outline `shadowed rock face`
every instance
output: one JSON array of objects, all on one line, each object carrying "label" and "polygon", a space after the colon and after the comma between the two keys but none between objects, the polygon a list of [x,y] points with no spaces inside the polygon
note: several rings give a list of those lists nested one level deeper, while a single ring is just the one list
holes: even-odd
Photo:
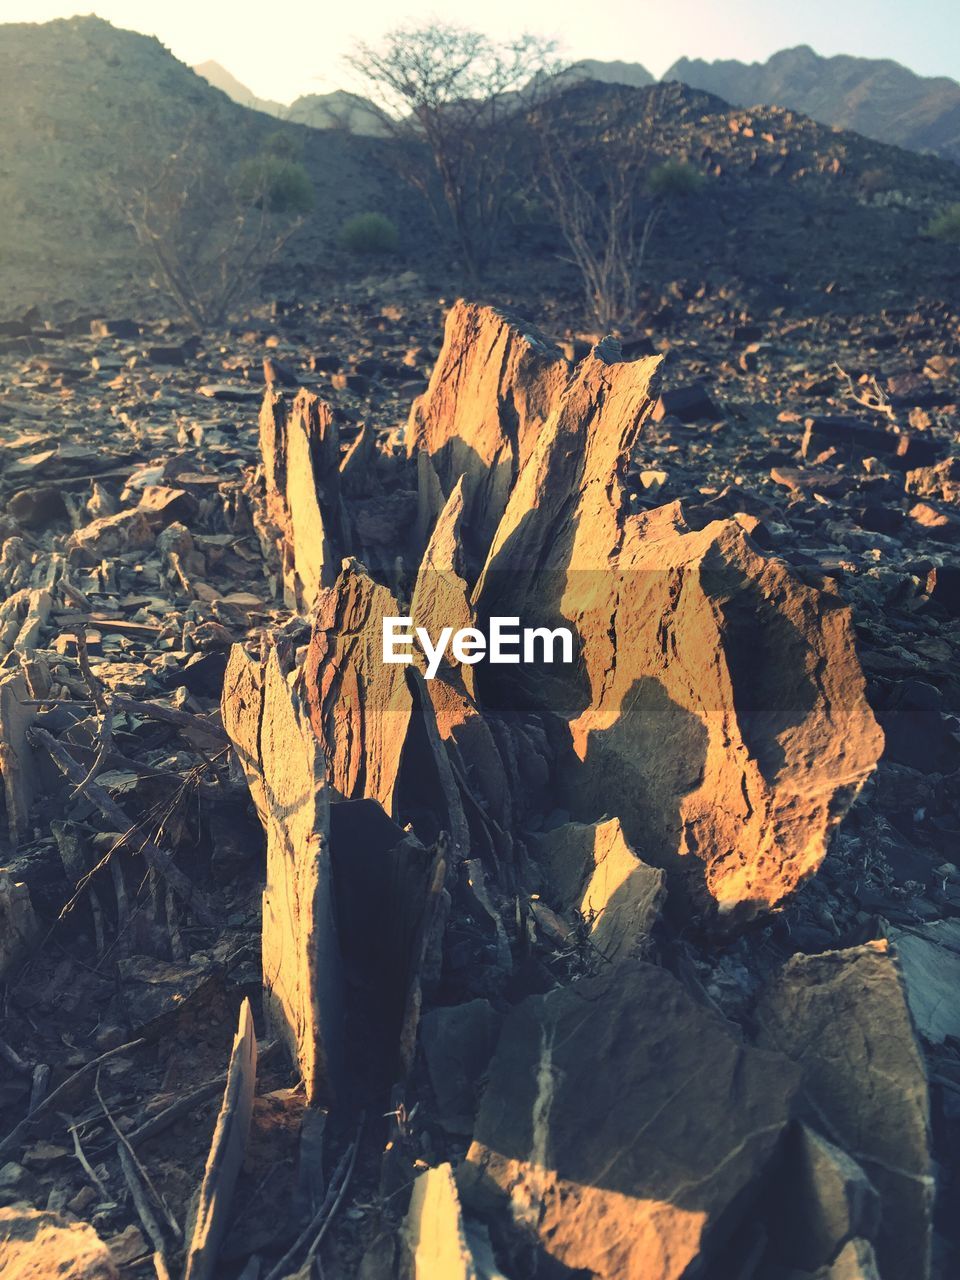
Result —
[{"label": "shadowed rock face", "polygon": [[476,1209],[506,1208],[519,1233],[538,1240],[546,1255],[572,1269],[583,1267],[602,1280],[680,1280],[704,1250],[715,1247],[747,1208],[747,1194],[776,1151],[789,1116],[799,1075],[789,1060],[743,1046],[715,1014],[692,1000],[671,975],[653,966],[633,963],[619,966],[599,977],[525,1001],[508,1016],[490,1070],[489,1082],[460,1181],[465,1200]]},{"label": "shadowed rock face", "polygon": [[929,1148],[929,1103],[925,1067],[914,1033],[898,968],[882,941],[844,951],[792,958],[763,997],[757,1011],[761,1044],[786,1054],[803,1068],[803,1090],[822,1127],[861,1165],[880,1195],[882,1220],[877,1252],[882,1275],[890,1280],[907,1280],[929,1274],[931,1216],[933,1187]]}]

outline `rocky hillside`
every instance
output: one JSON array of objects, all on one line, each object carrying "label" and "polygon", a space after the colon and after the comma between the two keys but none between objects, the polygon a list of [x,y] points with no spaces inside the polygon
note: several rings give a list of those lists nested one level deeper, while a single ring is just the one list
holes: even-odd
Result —
[{"label": "rocky hillside", "polygon": [[81,301],[126,292],[142,283],[143,270],[133,238],[123,220],[115,190],[160,164],[181,145],[198,119],[215,128],[226,164],[256,152],[277,130],[287,130],[315,179],[315,206],[305,238],[293,249],[316,260],[329,247],[344,216],[396,202],[382,193],[382,165],[371,163],[368,140],[304,129],[237,106],[182,63],[155,39],[116,28],[93,16],[40,24],[5,24],[0,47],[0,206],[4,211],[4,245],[0,265],[1,307],[9,312],[33,301],[71,298]]},{"label": "rocky hillside", "polygon": [[680,59],[664,74],[664,80],[677,80],[715,94],[736,105],[775,104],[801,111],[817,120],[873,138],[916,150],[934,152],[960,162],[960,84],[947,77],[921,77],[893,60],[844,56],[822,57],[806,45],[777,52],[764,63],[746,64],[737,60]]},{"label": "rocky hillside", "polygon": [[[6,123],[0,141],[0,203],[9,216],[0,276],[0,311],[15,317],[29,304],[71,299],[81,308],[149,292],[149,274],[111,191],[160,163],[181,145],[195,119],[213,120],[227,164],[255,152],[283,131],[311,174],[316,207],[288,249],[287,273],[296,280],[322,272],[365,274],[370,263],[335,257],[337,235],[345,216],[374,209],[390,213],[400,229],[401,253],[390,268],[424,270],[440,292],[450,289],[451,264],[437,244],[429,217],[396,172],[391,141],[362,135],[366,127],[309,128],[241,107],[173,57],[156,40],[114,28],[96,18],[7,26],[0,47],[0,110]],[[785,108],[736,109],[713,95],[675,83],[635,87],[591,81],[568,88],[559,105],[577,135],[604,128],[622,109],[652,118],[651,150],[655,158],[676,158],[698,166],[707,180],[701,193],[660,222],[646,268],[653,285],[668,279],[723,280],[734,276],[766,294],[766,305],[842,306],[845,293],[884,304],[884,294],[905,282],[940,292],[959,272],[955,253],[922,237],[933,213],[960,197],[960,170],[951,164],[830,128]],[[534,200],[512,227],[500,263],[511,271],[564,273],[549,206]],[[301,99],[303,122],[315,123],[324,110],[336,117],[345,94]]]}]

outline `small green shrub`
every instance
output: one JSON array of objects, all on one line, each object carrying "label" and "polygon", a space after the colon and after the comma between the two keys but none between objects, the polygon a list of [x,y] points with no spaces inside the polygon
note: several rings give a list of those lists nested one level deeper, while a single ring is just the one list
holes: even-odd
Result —
[{"label": "small green shrub", "polygon": [[340,231],[339,241],[342,249],[354,254],[368,256],[387,256],[397,252],[399,245],[399,234],[396,226],[390,218],[380,213],[370,212],[353,215],[344,221]]},{"label": "small green shrub", "polygon": [[309,176],[304,166],[285,157],[270,153],[264,153],[242,161],[236,167],[233,174],[233,184],[238,200],[243,204],[259,206],[264,205],[270,213],[302,215],[312,208],[314,195]]},{"label": "small green shrub", "polygon": [[648,175],[646,183],[647,192],[653,197],[666,200],[686,197],[696,193],[704,184],[703,174],[691,165],[680,161],[670,160],[655,166]]},{"label": "small green shrub", "polygon": [[950,243],[960,244],[960,203],[954,203],[943,210],[931,221],[927,228],[927,234],[935,239]]}]

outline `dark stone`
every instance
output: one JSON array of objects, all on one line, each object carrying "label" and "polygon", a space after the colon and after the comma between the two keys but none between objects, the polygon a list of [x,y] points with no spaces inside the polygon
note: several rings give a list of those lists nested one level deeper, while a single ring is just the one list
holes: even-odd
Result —
[{"label": "dark stone", "polygon": [[154,364],[173,366],[182,366],[185,362],[185,353],[182,346],[152,346],[147,349],[147,359]]},{"label": "dark stone", "polygon": [[860,419],[836,416],[807,418],[800,451],[805,459],[815,458],[831,448],[845,450],[870,456],[882,456],[901,469],[919,467],[932,461],[943,451],[936,441],[921,439],[904,432],[896,432]]},{"label": "dark stone", "polygon": [[719,420],[723,415],[702,383],[695,383],[688,386],[674,388],[663,392],[653,410],[652,417],[656,422],[669,415],[675,417],[684,422],[695,422],[703,420]]},{"label": "dark stone", "polygon": [[926,579],[925,590],[930,599],[942,607],[954,617],[960,617],[960,565],[946,565],[931,568]]},{"label": "dark stone", "polygon": [[296,371],[288,365],[273,356],[265,356],[262,363],[263,367],[264,380],[268,387],[278,385],[291,387],[298,386],[300,381]]},{"label": "dark stone", "polygon": [[495,1048],[502,1019],[486,999],[476,999],[460,1005],[435,1009],[424,1015],[421,1021],[420,1039],[437,1103],[439,1123],[450,1132],[465,1135],[472,1133],[476,1111],[479,1085]]},{"label": "dark stone", "polygon": [[98,319],[90,321],[90,332],[93,337],[98,338],[112,337],[117,339],[130,340],[137,339],[140,335],[140,326],[132,320],[127,318],[119,319]]}]

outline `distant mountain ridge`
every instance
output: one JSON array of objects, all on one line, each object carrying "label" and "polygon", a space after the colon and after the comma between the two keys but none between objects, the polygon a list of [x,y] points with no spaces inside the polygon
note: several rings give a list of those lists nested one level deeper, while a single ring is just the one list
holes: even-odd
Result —
[{"label": "distant mountain ridge", "polygon": [[338,128],[362,136],[384,136],[387,132],[376,106],[363,97],[339,89],[325,94],[310,94],[301,96],[288,106],[271,100],[260,98],[216,61],[209,60],[192,68],[196,73],[239,105],[268,114],[279,119],[320,129]]},{"label": "distant mountain ridge", "polygon": [[[679,58],[662,77],[663,81],[680,81],[738,106],[780,106],[801,112],[824,124],[851,130],[873,139],[922,152],[930,152],[960,163],[960,83],[947,77],[923,77],[892,60],[841,55],[825,57],[804,45],[774,53],[765,63]],[[241,105],[317,128],[345,128],[352,132],[375,136],[384,132],[376,106],[343,91],[299,97],[290,107],[259,98],[216,62],[206,62],[193,69]],[[575,63],[567,74],[571,81],[583,79],[638,88],[656,83],[656,79],[640,62],[584,60]]]},{"label": "distant mountain ridge", "polygon": [[960,163],[960,83],[947,77],[922,77],[893,60],[864,58],[842,55],[823,57],[806,45],[774,53],[765,63],[746,63],[735,60],[708,61],[681,58],[664,74],[664,81],[677,80],[721,97],[734,105],[778,105],[802,112],[818,121],[918,151],[930,151]]}]

